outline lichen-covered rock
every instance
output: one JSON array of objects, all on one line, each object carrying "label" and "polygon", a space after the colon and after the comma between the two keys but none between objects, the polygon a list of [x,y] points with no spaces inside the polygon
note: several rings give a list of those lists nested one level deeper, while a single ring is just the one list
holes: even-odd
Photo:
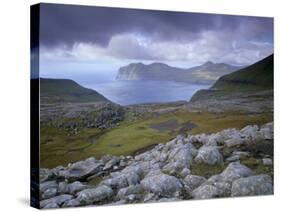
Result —
[{"label": "lichen-covered rock", "polygon": [[81,205],[80,201],[79,201],[76,199],[72,199],[70,200],[65,202],[62,206],[63,207],[76,207]]},{"label": "lichen-covered rock", "polygon": [[222,164],[223,162],[223,157],[218,150],[216,146],[202,146],[199,150],[197,156],[195,157],[195,161],[199,163],[203,163],[211,165],[218,164]]},{"label": "lichen-covered rock", "polygon": [[272,166],[273,164],[272,159],[268,158],[263,158],[265,159],[262,159],[263,164],[267,166]]},{"label": "lichen-covered rock", "polygon": [[54,174],[52,170],[45,168],[41,168],[40,171],[39,175],[40,179],[41,184],[42,183],[50,179]]},{"label": "lichen-covered rock", "polygon": [[56,181],[44,181],[46,182],[40,183],[40,192],[43,193],[48,189],[55,188],[59,187],[58,186],[58,185]]},{"label": "lichen-covered rock", "polygon": [[192,173],[191,172],[190,169],[186,168],[185,168],[181,170],[180,175],[183,179],[184,178],[188,175]]},{"label": "lichen-covered rock", "polygon": [[46,208],[52,206],[56,206],[54,205],[60,206],[65,202],[70,200],[74,198],[73,197],[72,195],[63,194],[63,195],[56,196],[49,199],[44,200],[40,201],[40,207],[42,208]]},{"label": "lichen-covered rock", "polygon": [[208,199],[212,198],[219,197],[220,192],[219,192],[218,188],[214,187],[216,186],[208,185],[203,185],[194,190],[193,191],[191,194],[194,199]]},{"label": "lichen-covered rock", "polygon": [[183,186],[179,180],[176,177],[164,174],[157,174],[153,175],[150,175],[145,177],[141,182],[141,184],[144,188],[144,189],[153,193],[159,195],[166,197],[168,197],[179,196],[182,191],[183,187]]},{"label": "lichen-covered rock", "polygon": [[252,170],[247,167],[239,162],[232,162],[234,163],[230,163],[226,169],[221,173],[221,175],[225,181],[231,181],[231,182],[242,177],[247,177],[253,175],[253,174]]},{"label": "lichen-covered rock", "polygon": [[110,178],[103,181],[102,180],[102,184],[109,186],[112,188],[117,189],[123,188],[131,185],[135,185],[139,183],[140,182],[140,178],[138,174],[135,172],[124,172],[126,173],[121,172]]},{"label": "lichen-covered rock", "polygon": [[264,139],[269,139],[269,140],[273,139],[273,122],[271,122],[266,124],[262,126],[261,127],[260,132]]},{"label": "lichen-covered rock", "polygon": [[101,163],[100,163],[93,157],[92,157],[82,161],[80,161],[72,164],[65,170],[60,171],[59,173],[59,177],[61,177],[65,178],[69,180],[81,180],[85,179],[91,175],[93,175],[100,171],[101,167]]},{"label": "lichen-covered rock", "polygon": [[61,193],[70,194],[74,194],[82,190],[87,188],[87,186],[78,181],[74,182],[69,184],[65,182],[60,182],[58,186],[58,192]]},{"label": "lichen-covered rock", "polygon": [[43,207],[40,208],[46,209],[50,209],[59,208],[59,205],[55,203],[49,203]]},{"label": "lichen-covered rock", "polygon": [[113,190],[109,187],[105,185],[101,185],[97,187],[90,189],[86,189],[78,193],[77,200],[81,202],[81,204],[85,205],[90,204],[108,199],[114,194]]},{"label": "lichen-covered rock", "polygon": [[112,159],[107,162],[103,168],[103,170],[107,170],[112,168],[116,165],[119,164],[120,160],[121,159],[117,157],[113,157]]},{"label": "lichen-covered rock", "polygon": [[206,181],[206,179],[204,177],[195,175],[187,175],[184,179],[184,180],[189,188],[192,190],[193,190],[198,187]]},{"label": "lichen-covered rock", "polygon": [[190,168],[191,165],[194,157],[197,155],[197,151],[194,146],[190,143],[183,145],[179,145],[170,152],[168,161],[175,163],[177,167],[181,169],[184,168]]},{"label": "lichen-covered rock", "polygon": [[42,195],[42,199],[48,199],[53,197],[56,196],[57,192],[57,188],[49,188],[47,189],[46,189]]},{"label": "lichen-covered rock", "polygon": [[132,195],[137,195],[143,192],[144,190],[142,185],[138,184],[139,185],[134,185],[124,188],[120,189],[117,194],[117,198],[120,199],[126,198],[125,197],[134,194]]},{"label": "lichen-covered rock", "polygon": [[225,146],[229,148],[233,147],[238,146],[244,143],[244,140],[239,136],[235,136],[237,137],[233,137],[229,139],[224,141]]},{"label": "lichen-covered rock", "polygon": [[257,176],[252,176],[238,179],[233,182],[231,192],[231,196],[243,196],[262,195],[266,195],[273,194],[273,183],[271,177],[268,175],[255,175]]},{"label": "lichen-covered rock", "polygon": [[256,125],[249,125],[240,130],[240,134],[242,138],[243,137],[247,140],[256,140],[261,138],[261,135],[259,131],[259,127]]}]

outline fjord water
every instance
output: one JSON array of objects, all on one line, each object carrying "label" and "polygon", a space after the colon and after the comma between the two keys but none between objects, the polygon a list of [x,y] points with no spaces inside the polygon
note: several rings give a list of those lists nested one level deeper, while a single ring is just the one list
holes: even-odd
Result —
[{"label": "fjord water", "polygon": [[151,103],[170,102],[184,100],[188,101],[196,91],[202,89],[206,89],[210,87],[210,85],[196,84],[191,84],[179,82],[167,81],[127,81],[112,80],[108,81],[99,82],[91,83],[82,83],[83,86],[93,89],[103,95],[108,99],[118,104],[123,105],[128,105],[146,103]]}]

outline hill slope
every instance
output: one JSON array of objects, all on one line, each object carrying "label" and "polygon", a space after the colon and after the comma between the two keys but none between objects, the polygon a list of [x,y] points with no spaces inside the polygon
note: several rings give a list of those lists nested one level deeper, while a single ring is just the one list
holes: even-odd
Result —
[{"label": "hill slope", "polygon": [[273,55],[271,55],[254,64],[240,70],[227,75],[222,76],[219,80],[218,79],[212,88],[213,89],[220,89],[247,88],[251,89],[252,88],[273,88],[273,64],[274,60]]},{"label": "hill slope", "polygon": [[218,80],[215,83],[210,89],[197,91],[191,99],[189,104],[190,108],[198,110],[217,111],[235,110],[257,112],[273,111],[273,55],[271,55],[254,64],[233,73],[223,76]]},{"label": "hill slope", "polygon": [[40,78],[40,94],[41,100],[49,102],[90,102],[109,101],[103,96],[94,90],[83,87],[74,81],[73,80],[65,79],[54,79]]},{"label": "hill slope", "polygon": [[217,63],[207,62],[199,66],[193,67],[188,69],[173,67],[163,63],[154,63],[147,65],[140,63],[132,63],[126,66],[120,68],[116,77],[117,80],[155,80],[172,81],[176,81],[194,83],[208,83],[213,82],[218,79],[221,75],[227,74],[239,69],[239,67],[233,66],[227,64],[221,63]]}]

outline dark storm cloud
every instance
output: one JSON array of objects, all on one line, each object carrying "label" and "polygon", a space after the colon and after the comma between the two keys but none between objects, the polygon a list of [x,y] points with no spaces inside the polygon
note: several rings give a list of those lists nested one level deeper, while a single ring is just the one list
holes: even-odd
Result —
[{"label": "dark storm cloud", "polygon": [[221,31],[235,34],[237,37],[236,39],[268,42],[272,42],[273,38],[273,23],[271,18],[264,18],[240,16],[231,16],[207,14],[158,11],[112,8],[85,6],[81,6],[49,4],[41,4],[41,44],[48,47],[60,45],[72,46],[75,42],[82,42],[91,43],[102,46],[107,46],[111,38],[115,35],[127,33],[137,33],[146,36],[155,41],[170,41],[185,42],[199,39],[202,32],[207,31]]}]

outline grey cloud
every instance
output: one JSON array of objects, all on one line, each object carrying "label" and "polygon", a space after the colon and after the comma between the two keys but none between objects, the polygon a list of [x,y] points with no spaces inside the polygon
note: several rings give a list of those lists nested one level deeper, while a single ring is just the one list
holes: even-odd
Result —
[{"label": "grey cloud", "polygon": [[203,31],[227,31],[237,34],[244,39],[266,40],[272,43],[273,31],[273,23],[271,18],[264,18],[241,16],[222,15],[195,13],[174,12],[162,11],[144,10],[117,8],[100,7],[53,4],[41,4],[41,44],[46,46],[63,45],[71,46],[76,42],[89,42],[102,46],[106,46],[114,35],[126,33],[139,33],[150,38],[155,40],[184,42],[197,39]]}]

